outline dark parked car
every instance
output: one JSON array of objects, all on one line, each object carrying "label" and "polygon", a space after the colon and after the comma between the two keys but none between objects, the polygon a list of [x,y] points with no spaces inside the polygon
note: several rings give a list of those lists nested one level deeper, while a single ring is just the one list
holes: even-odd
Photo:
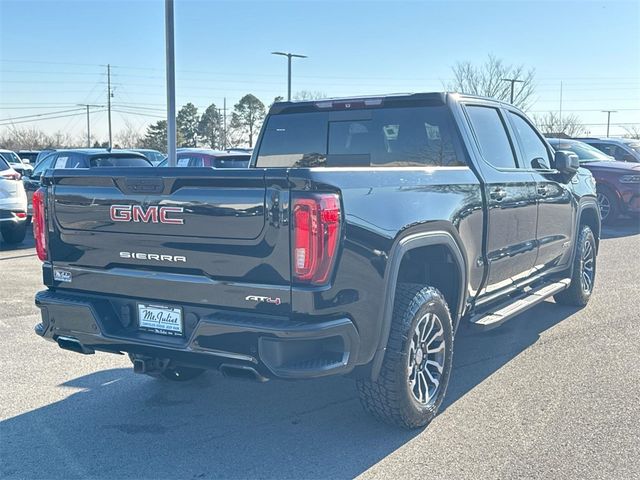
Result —
[{"label": "dark parked car", "polygon": [[[225,168],[247,168],[251,157],[250,153],[232,150],[226,151],[219,151],[210,149],[198,148],[182,148],[177,150],[177,167],[202,167]],[[161,167],[166,167],[168,163],[168,159],[166,159],[157,166]]]},{"label": "dark parked car", "polygon": [[37,157],[40,152],[39,150],[19,150],[17,153],[22,160],[27,160],[30,164],[35,165]]},{"label": "dark parked car", "polygon": [[578,138],[577,140],[588,144],[619,161],[636,163],[640,163],[640,140],[621,138],[607,137],[605,138]]},{"label": "dark parked car", "polygon": [[21,175],[29,174],[33,170],[33,166],[29,164],[26,160],[21,159],[19,155],[14,152],[10,150],[0,150],[0,156],[17,172]]},{"label": "dark parked car", "polygon": [[156,150],[148,149],[128,149],[131,151],[143,154],[152,164],[157,166],[160,163],[166,158],[166,155]]},{"label": "dark parked car", "polygon": [[554,149],[574,152],[578,156],[581,166],[591,171],[597,182],[597,197],[602,221],[606,223],[615,221],[620,214],[632,214],[636,215],[640,213],[640,164],[618,161],[590,145],[576,140],[550,138],[548,140]]},{"label": "dark parked car", "polygon": [[47,148],[49,149],[44,149],[39,152],[36,157],[35,164],[36,165],[43,159],[51,153],[57,151],[57,149]]},{"label": "dark parked car", "polygon": [[42,315],[35,333],[65,349],[86,355],[99,351],[129,354],[136,372],[182,381],[195,377],[208,368],[221,370],[225,375],[263,381],[269,378],[303,379],[348,373],[355,379],[363,408],[385,421],[408,428],[423,426],[434,418],[444,398],[453,365],[455,329],[464,321],[479,329],[492,329],[551,296],[560,304],[585,306],[593,293],[600,228],[594,179],[573,154],[552,149],[521,111],[498,100],[438,93],[320,101],[275,103],[264,122],[250,168],[216,170],[209,168],[135,169],[126,182],[115,169],[68,170],[46,174],[34,200],[34,226],[46,289],[35,296]]},{"label": "dark parked car", "polygon": [[29,174],[23,176],[24,186],[26,190],[28,199],[28,215],[32,216],[32,200],[33,194],[41,185],[41,177],[48,169],[75,168],[110,167],[152,167],[151,163],[144,155],[135,152],[119,151],[109,151],[105,149],[74,149],[72,150],[60,150],[50,151],[48,155],[41,159],[41,160]]}]

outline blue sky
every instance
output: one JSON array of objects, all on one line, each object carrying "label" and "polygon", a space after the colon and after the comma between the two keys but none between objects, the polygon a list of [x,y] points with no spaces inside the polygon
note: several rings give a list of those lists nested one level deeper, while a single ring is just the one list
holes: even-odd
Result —
[{"label": "blue sky", "polygon": [[[623,133],[621,124],[640,123],[640,2],[485,1],[465,2],[355,2],[299,1],[295,2],[201,1],[175,0],[177,105],[191,101],[202,110],[213,101],[221,107],[225,96],[229,108],[245,93],[253,93],[269,105],[276,95],[286,95],[286,59],[269,55],[274,50],[293,51],[310,56],[293,63],[293,90],[321,91],[330,96],[372,94],[389,92],[441,90],[451,75],[451,66],[460,61],[482,62],[490,53],[511,64],[521,64],[536,71],[536,101],[529,113],[558,110],[561,80],[563,84],[563,111],[579,115],[593,135],[605,133],[606,115],[601,110],[612,109],[612,133]],[[0,0],[0,135],[7,119],[49,112],[63,112],[64,118],[16,124],[41,128],[48,133],[63,129],[78,137],[85,135],[85,117],[74,110],[81,103],[106,104],[106,63],[113,64],[114,106],[114,132],[127,122],[141,130],[164,115],[164,1],[70,1]],[[107,130],[106,113],[98,106],[92,117],[92,133],[104,140]]]}]

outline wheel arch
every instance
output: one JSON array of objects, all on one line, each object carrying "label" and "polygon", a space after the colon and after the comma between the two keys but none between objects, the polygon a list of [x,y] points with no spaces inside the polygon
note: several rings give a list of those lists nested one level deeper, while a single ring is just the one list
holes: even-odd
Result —
[{"label": "wheel arch", "polygon": [[393,318],[393,311],[395,295],[398,279],[402,279],[403,269],[403,262],[410,258],[410,254],[418,254],[422,259],[426,253],[433,253],[435,249],[443,249],[450,256],[451,262],[457,267],[455,277],[454,294],[451,290],[443,294],[449,302],[455,296],[451,312],[454,331],[459,323],[465,309],[468,280],[468,261],[460,239],[452,225],[448,224],[439,226],[428,230],[407,229],[407,232],[395,241],[390,253],[385,274],[385,281],[384,298],[380,321],[380,333],[378,339],[378,345],[371,364],[371,377],[374,381],[378,377],[385,353]]},{"label": "wheel arch", "polygon": [[601,229],[601,223],[599,207],[596,201],[589,200],[581,203],[580,206],[576,231],[576,239],[581,225],[588,225],[594,234],[596,242],[596,252],[599,248]]}]

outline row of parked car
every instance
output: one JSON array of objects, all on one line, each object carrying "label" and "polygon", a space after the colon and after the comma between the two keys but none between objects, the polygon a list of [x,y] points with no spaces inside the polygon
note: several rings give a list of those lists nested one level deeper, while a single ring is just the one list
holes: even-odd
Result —
[{"label": "row of parked car", "polygon": [[[37,151],[21,151],[17,153],[9,150],[0,150],[0,232],[6,243],[15,244],[23,241],[31,219],[33,194],[40,188],[42,176],[48,169],[110,167],[166,167],[168,163],[165,155],[155,150],[114,150],[88,148],[84,149],[68,149]],[[244,149],[221,151],[198,148],[180,148],[177,153],[177,167],[247,168],[251,155],[251,149]]]},{"label": "row of parked car", "polygon": [[[19,243],[23,241],[31,218],[33,193],[40,187],[42,174],[49,169],[108,167],[168,167],[168,159],[161,152],[146,149],[114,150],[88,148],[84,149],[74,149],[13,152],[9,150],[0,150],[0,232],[6,243]],[[591,171],[597,183],[597,192],[602,221],[606,223],[613,221],[621,214],[640,214],[640,141],[636,140],[612,138],[547,138],[554,150],[571,151],[578,156],[581,166]],[[252,149],[235,149],[223,151],[200,148],[180,148],[177,152],[177,167],[244,168],[249,166]]]}]

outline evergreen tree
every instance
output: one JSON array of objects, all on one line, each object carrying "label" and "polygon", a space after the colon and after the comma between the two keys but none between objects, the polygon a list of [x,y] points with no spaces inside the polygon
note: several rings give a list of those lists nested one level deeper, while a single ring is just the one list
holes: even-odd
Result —
[{"label": "evergreen tree", "polygon": [[247,143],[249,147],[253,147],[253,140],[258,131],[265,116],[265,106],[258,98],[251,94],[247,94],[241,98],[239,102],[234,106],[234,110],[232,114],[231,125],[241,142]]},{"label": "evergreen tree", "polygon": [[212,103],[205,111],[200,118],[198,126],[198,134],[210,148],[215,149],[222,148],[223,140],[223,128],[221,116],[215,104]]},{"label": "evergreen tree", "polygon": [[177,127],[182,136],[182,141],[176,144],[179,146],[186,147],[197,147],[198,137],[198,132],[199,120],[197,108],[193,104],[189,102],[180,109],[176,117]]}]

